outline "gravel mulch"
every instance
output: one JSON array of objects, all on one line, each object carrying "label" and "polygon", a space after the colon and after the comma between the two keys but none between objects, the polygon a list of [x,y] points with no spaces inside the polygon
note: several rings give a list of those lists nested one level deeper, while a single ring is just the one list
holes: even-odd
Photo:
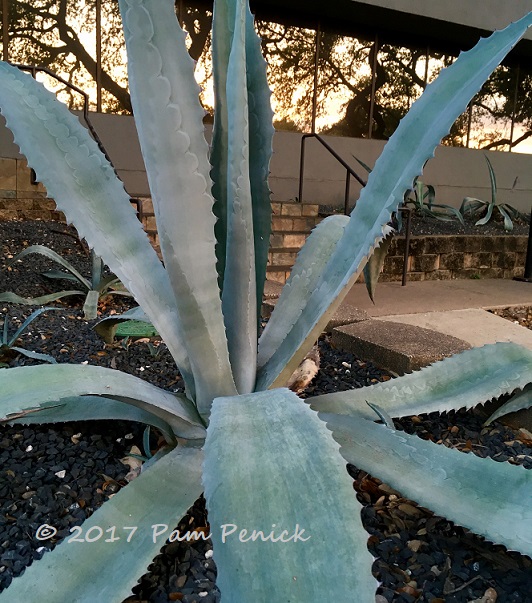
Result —
[{"label": "gravel mulch", "polygon": [[515,307],[501,308],[489,310],[494,314],[511,321],[519,325],[532,330],[532,308],[527,306],[524,307]]},{"label": "gravel mulch", "polygon": [[[411,215],[411,235],[503,235],[508,236],[525,235],[529,235],[529,215],[522,215],[521,218],[513,220],[513,229],[510,231],[506,231],[501,217],[498,211],[495,209],[491,220],[485,225],[478,226],[474,225],[480,216],[473,218],[469,216],[464,216],[464,226],[455,218],[448,220],[439,220],[426,216],[419,215],[413,212]],[[324,205],[320,207],[320,215],[325,216],[337,213],[332,206]],[[406,214],[403,220],[403,224],[400,234],[405,234],[406,222]]]},{"label": "gravel mulch", "polygon": [[[465,224],[463,225],[456,219],[449,221],[436,220],[429,217],[418,216],[413,212],[411,222],[411,235],[418,235],[503,235],[508,236],[525,235],[529,235],[529,216],[525,216],[521,219],[517,219],[513,220],[513,229],[510,231],[506,231],[500,214],[495,210],[492,218],[487,224],[479,226],[474,225],[478,218],[473,219],[467,215],[464,219]],[[402,233],[404,234],[405,225],[403,225]]]},{"label": "gravel mulch", "polygon": [[[32,560],[37,559],[121,487],[126,487],[128,467],[119,461],[136,445],[142,450],[143,426],[125,422],[93,422],[35,427],[0,427],[0,589],[5,588]],[[380,584],[376,602],[468,603],[475,601],[506,603],[532,603],[532,562],[529,558],[493,545],[421,507],[353,466],[348,467],[359,500],[364,504],[363,521],[368,533],[368,546],[375,559],[373,571]],[[58,362],[87,363],[120,369],[172,391],[182,390],[182,382],[164,344],[157,340],[120,342],[107,346],[97,337],[74,300],[57,312],[43,313],[20,340],[21,347],[51,354]],[[412,417],[396,421],[397,428],[463,451],[532,468],[532,435],[525,430],[513,431],[499,423],[483,429],[484,415],[479,411]],[[210,541],[168,543],[142,578],[128,601],[211,603],[219,600]],[[392,376],[368,362],[335,349],[325,339],[320,341],[321,371],[304,395],[308,396],[368,385]],[[62,253],[68,251],[81,270],[88,270],[88,256],[72,236],[51,230],[70,230],[60,224],[35,223],[0,223],[1,256],[13,255],[29,244],[44,243]],[[35,295],[35,271],[43,269],[39,261],[17,264],[1,283],[0,290],[15,289],[22,295]],[[198,500],[178,527],[181,531],[208,526],[203,498]],[[0,305],[0,311],[15,327],[31,312],[30,308]],[[59,530],[53,539],[42,541],[35,540],[36,529],[45,522]],[[99,306],[103,315],[124,309],[123,299]],[[36,361],[17,356],[8,360],[9,366],[32,365]],[[156,436],[152,434],[151,446],[156,447]]]}]

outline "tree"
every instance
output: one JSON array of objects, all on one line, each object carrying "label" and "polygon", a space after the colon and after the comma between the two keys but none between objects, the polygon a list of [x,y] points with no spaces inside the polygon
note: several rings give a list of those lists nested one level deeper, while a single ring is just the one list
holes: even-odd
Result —
[{"label": "tree", "polygon": [[[96,43],[96,0],[9,0],[9,61],[14,62],[49,67],[71,83],[86,91],[95,90],[97,66],[95,47]],[[131,112],[131,103],[127,86],[125,49],[117,1],[102,0],[102,58],[101,81],[104,107],[109,112]],[[183,24],[191,36],[190,54],[197,61],[209,41],[213,13],[188,6],[183,15]],[[66,87],[59,90],[71,108],[79,108],[80,98]]]},{"label": "tree", "polygon": [[[345,136],[368,137],[370,114],[372,118],[371,137],[386,139],[392,134],[412,103],[443,67],[451,63],[455,58],[421,48],[396,47],[390,44],[377,44],[375,40],[350,37],[324,31],[320,36],[317,84],[317,122],[319,131]],[[96,70],[95,35],[96,0],[9,0],[10,57],[11,61],[46,65],[83,89],[95,89]],[[453,146],[465,146],[471,128],[470,145],[486,149],[514,148],[532,135],[532,73],[499,67],[472,102],[470,116],[467,112],[459,118],[443,142]],[[266,58],[278,128],[308,131],[311,125],[314,82],[316,31],[257,19],[257,26]],[[125,69],[124,47],[117,1],[102,0],[102,65],[101,76],[103,105],[107,111],[131,112]],[[212,114],[208,91],[211,79],[210,36],[212,12],[208,5],[190,0],[184,6],[181,22],[189,35],[189,53],[198,64],[198,78],[204,90],[201,101]],[[77,107],[80,100],[65,89],[70,106]],[[509,127],[512,117],[517,125],[511,141]]]},{"label": "tree", "polygon": [[[95,0],[47,0],[15,1],[10,0],[9,5],[9,59],[14,62],[46,66],[57,72],[71,83],[85,89],[95,80],[97,68],[95,53],[88,50],[95,42],[95,23],[96,13]],[[131,111],[131,105],[127,88],[123,77],[117,78],[113,71],[120,66],[120,54],[115,51],[120,44],[120,24],[117,2],[102,2],[102,11],[105,15],[105,23],[102,29],[102,43],[104,58],[101,75],[102,88],[110,95],[108,102],[114,110]],[[70,95],[69,102],[70,106],[76,106],[79,100],[66,91]]]}]

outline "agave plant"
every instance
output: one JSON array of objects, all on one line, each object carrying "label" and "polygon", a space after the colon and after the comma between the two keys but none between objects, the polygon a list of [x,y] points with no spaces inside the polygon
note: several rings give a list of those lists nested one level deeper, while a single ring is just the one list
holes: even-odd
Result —
[{"label": "agave plant", "polygon": [[[436,191],[433,185],[426,184],[416,175],[411,186],[404,192],[403,201],[404,208],[409,205],[413,206],[413,210],[420,216],[425,216],[437,219],[441,221],[451,221],[456,218],[464,225],[463,217],[459,210],[449,205],[435,203]],[[353,156],[360,165],[369,173],[373,170],[368,165],[358,158]],[[402,227],[402,220],[400,211],[397,214],[397,221],[399,225],[399,231]]]},{"label": "agave plant", "polygon": [[477,198],[469,197],[464,198],[460,210],[461,214],[466,215],[471,215],[480,214],[485,209],[485,214],[474,224],[480,226],[487,224],[491,220],[495,207],[499,212],[503,219],[505,231],[509,231],[513,230],[513,223],[512,219],[518,219],[523,217],[521,213],[509,204],[497,202],[497,185],[495,172],[491,163],[487,155],[484,155],[487,165],[489,173],[491,190],[491,201],[488,202]]},{"label": "agave plant", "polygon": [[532,554],[531,475],[526,470],[446,449],[375,423],[363,400],[369,400],[391,416],[473,405],[501,393],[525,387],[532,379],[531,353],[509,343],[473,350],[419,373],[361,391],[315,399],[314,410],[283,386],[359,274],[409,185],[482,83],[532,23],[530,15],[463,54],[429,86],[399,126],[376,165],[351,217],[336,216],[324,221],[311,233],[257,347],[258,323],[270,228],[270,209],[267,179],[273,133],[265,67],[249,10],[244,0],[216,0],[213,19],[213,60],[215,80],[216,117],[210,163],[193,69],[171,0],[120,0],[128,53],[129,80],[136,121],[156,211],[164,268],[149,244],[111,167],[76,120],[32,79],[6,64],[0,65],[0,107],[24,154],[65,215],[132,293],[174,356],[186,385],[186,395],[175,395],[129,375],[95,366],[60,365],[13,368],[0,372],[0,411],[9,421],[25,423],[108,418],[134,419],[160,429],[169,444],[146,463],[142,474],[83,522],[81,538],[69,539],[26,570],[5,592],[5,601],[30,601],[38,584],[39,595],[55,601],[121,601],[161,547],[151,526],[175,525],[200,494],[205,490],[222,601],[374,601],[376,583],[371,574],[372,561],[345,459],[390,482],[394,487],[496,542]]},{"label": "agave plant", "polygon": [[51,355],[35,352],[15,345],[17,341],[28,328],[34,320],[44,312],[56,310],[58,308],[46,307],[33,311],[15,331],[10,337],[9,332],[9,319],[7,311],[3,320],[2,335],[0,338],[0,367],[8,367],[5,361],[18,354],[21,354],[29,358],[39,360],[50,363],[55,364],[56,360]]},{"label": "agave plant", "polygon": [[464,226],[464,220],[462,215],[458,209],[446,204],[435,203],[436,193],[434,186],[429,184],[425,184],[418,176],[413,181],[412,187],[405,192],[404,197],[404,206],[412,205],[415,212],[422,216],[430,217],[442,221],[451,221],[456,217]]},{"label": "agave plant", "polygon": [[99,300],[113,294],[131,296],[129,292],[124,289],[118,278],[113,275],[103,275],[104,267],[102,260],[92,250],[91,255],[91,274],[89,279],[82,276],[74,266],[53,250],[41,245],[32,245],[15,256],[7,265],[9,266],[27,256],[33,254],[39,254],[57,263],[68,271],[52,270],[46,272],[42,275],[50,279],[69,280],[75,282],[83,290],[67,290],[33,298],[24,298],[12,292],[0,293],[0,302],[8,302],[29,305],[37,305],[49,303],[65,297],[76,295],[85,295],[85,301],[83,307],[85,320],[94,320],[97,316],[97,308]]}]

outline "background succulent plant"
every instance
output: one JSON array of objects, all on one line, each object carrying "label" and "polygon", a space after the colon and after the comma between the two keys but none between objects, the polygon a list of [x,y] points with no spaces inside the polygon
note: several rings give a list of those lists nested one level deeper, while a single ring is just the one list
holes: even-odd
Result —
[{"label": "background succulent plant", "polygon": [[497,185],[495,172],[491,163],[487,155],[484,155],[487,165],[490,179],[491,195],[491,199],[489,202],[473,197],[465,197],[459,211],[464,215],[476,215],[481,214],[485,208],[485,214],[479,218],[475,225],[481,226],[487,224],[491,219],[493,215],[493,210],[497,209],[503,219],[505,230],[509,231],[513,230],[513,223],[512,218],[515,219],[523,218],[522,214],[508,203],[499,203],[497,200]]},{"label": "background succulent plant", "polygon": [[[160,547],[150,531],[153,523],[175,524],[205,489],[222,601],[374,601],[375,586],[358,504],[345,468],[345,458],[406,489],[404,466],[417,475],[415,496],[423,494],[423,503],[449,512],[453,519],[513,548],[532,554],[532,515],[523,502],[532,496],[531,472],[439,447],[374,423],[360,397],[383,407],[387,415],[476,404],[501,393],[525,387],[532,379],[531,353],[509,343],[473,351],[432,367],[429,384],[423,382],[425,372],[391,382],[385,396],[396,404],[386,407],[379,387],[313,401],[316,411],[283,386],[361,272],[407,188],[482,83],[532,23],[530,15],[463,54],[428,87],[386,145],[350,218],[336,217],[322,223],[310,238],[256,347],[270,223],[267,178],[273,133],[265,67],[249,10],[244,0],[216,0],[213,23],[213,56],[217,102],[213,146],[209,157],[193,70],[171,0],[120,0],[128,53],[129,80],[136,121],[153,198],[164,260],[164,268],[143,233],[120,182],[90,137],[70,113],[29,76],[0,63],[0,107],[28,161],[66,216],[130,291],[167,344],[186,382],[186,396],[174,395],[131,376],[100,367],[65,365],[14,368],[0,372],[0,412],[11,422],[47,422],[117,417],[144,422],[162,431],[168,445],[148,461],[142,474],[84,522],[84,529],[139,526],[136,536],[63,543],[36,563],[3,594],[4,600],[31,600],[37,583],[51,601],[121,601]],[[261,537],[278,528],[285,541]],[[240,528],[231,539],[224,529],[229,523]]]},{"label": "background succulent plant", "polygon": [[53,250],[41,245],[32,245],[18,254],[8,262],[7,267],[27,256],[33,254],[39,254],[61,265],[68,272],[53,270],[42,273],[46,278],[72,281],[82,288],[81,290],[66,290],[33,298],[24,298],[12,292],[0,293],[0,302],[6,302],[33,305],[45,304],[68,296],[79,295],[86,296],[83,308],[85,320],[94,320],[97,316],[97,309],[99,300],[113,294],[131,296],[129,292],[125,290],[118,279],[113,275],[104,275],[104,266],[101,259],[91,252],[91,274],[88,279],[81,275],[75,267]]}]

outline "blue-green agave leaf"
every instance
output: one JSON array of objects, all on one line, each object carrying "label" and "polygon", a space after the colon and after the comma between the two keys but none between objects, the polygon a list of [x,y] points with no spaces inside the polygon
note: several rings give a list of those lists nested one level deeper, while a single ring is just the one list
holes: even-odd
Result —
[{"label": "blue-green agave leaf", "polygon": [[195,380],[196,401],[202,413],[207,413],[213,398],[221,392],[230,395],[236,393],[231,372],[216,272],[213,202],[209,173],[208,150],[202,119],[203,113],[198,97],[199,88],[194,79],[194,64],[186,49],[185,34],[178,24],[172,0],[119,0],[128,54],[129,83],[138,133],[153,201],[162,253],[174,293],[185,337],[184,342]]},{"label": "blue-green agave leaf", "polygon": [[107,295],[119,295],[132,296],[125,288],[118,278],[113,275],[107,275],[98,281],[96,288],[102,298]]},{"label": "blue-green agave leaf", "polygon": [[509,231],[513,230],[513,223],[510,217],[510,216],[506,210],[502,205],[497,205],[497,208],[501,215],[502,215],[504,223],[504,230]]},{"label": "blue-green agave leaf", "polygon": [[372,302],[375,302],[374,297],[375,292],[380,273],[387,255],[393,237],[394,229],[389,226],[385,226],[383,232],[384,238],[375,250],[365,265],[363,270],[365,285]]},{"label": "blue-green agave leaf", "polygon": [[120,279],[148,314],[165,341],[184,377],[189,395],[194,395],[194,383],[185,351],[183,334],[174,296],[168,277],[133,210],[122,184],[88,132],[74,115],[35,79],[6,63],[0,61],[0,109],[17,143],[47,190],[69,222],[73,222],[79,233]]},{"label": "blue-green agave leaf", "polygon": [[249,169],[253,214],[253,227],[255,254],[257,320],[260,321],[260,317],[265,281],[271,230],[271,214],[270,191],[268,183],[270,163],[272,155],[274,130],[273,123],[273,112],[271,106],[271,94],[267,79],[267,65],[262,53],[260,40],[255,30],[253,17],[246,1],[245,5],[246,17],[246,67],[249,117]]},{"label": "blue-green agave leaf", "polygon": [[257,345],[257,308],[255,270],[255,251],[249,165],[250,157],[248,101],[246,68],[246,16],[244,0],[231,0],[229,4],[235,4],[232,41],[227,69],[226,93],[228,112],[227,219],[226,257],[222,297],[222,307],[225,323],[230,357],[236,386],[239,393],[250,393],[255,386]]},{"label": "blue-green agave leaf", "polygon": [[481,41],[471,50],[461,54],[451,66],[441,71],[437,79],[428,85],[424,93],[414,104],[386,145],[369,177],[348,223],[324,273],[303,312],[289,335],[259,374],[257,390],[284,383],[305,355],[360,274],[365,262],[383,236],[383,228],[402,201],[404,192],[421,172],[424,164],[434,153],[434,149],[491,73],[526,31],[532,22],[532,12],[519,21]]},{"label": "blue-green agave leaf", "polygon": [[228,182],[228,141],[229,137],[228,118],[227,85],[227,78],[229,59],[232,41],[236,6],[234,2],[222,1],[216,1],[213,8],[212,45],[213,81],[216,111],[215,111],[210,161],[212,166],[210,174],[212,179],[212,192],[214,199],[213,211],[217,218],[215,226],[217,266],[219,288],[223,292],[223,286],[227,249],[227,204]]},{"label": "blue-green agave leaf", "polygon": [[65,297],[76,295],[86,296],[86,291],[80,290],[69,290],[56,293],[49,294],[32,298],[24,298],[12,292],[0,293],[0,302],[6,302],[27,305],[40,305],[56,301]]},{"label": "blue-green agave leaf", "polygon": [[433,203],[430,208],[435,208],[444,209],[445,213],[431,211],[431,215],[435,217],[440,220],[452,221],[453,217],[446,214],[450,213],[453,215],[465,226],[465,223],[462,215],[459,209],[445,204],[441,204]]},{"label": "blue-green agave leaf", "polygon": [[532,555],[532,506],[528,503],[532,498],[532,472],[523,467],[481,458],[472,453],[468,454],[381,426],[361,418],[319,413],[340,445],[340,452],[347,461],[377,477],[412,500],[494,542],[528,555]]},{"label": "blue-green agave leaf", "polygon": [[78,282],[78,278],[66,272],[58,270],[50,270],[41,274],[45,277],[52,280],[68,280],[72,282]]},{"label": "blue-green agave leaf", "polygon": [[99,284],[102,278],[102,274],[104,269],[104,264],[102,259],[94,253],[94,249],[91,252],[91,289],[99,289]]},{"label": "blue-green agave leaf", "polygon": [[175,445],[176,439],[172,429],[167,422],[148,411],[117,400],[100,396],[71,396],[52,402],[48,402],[20,412],[6,421],[9,425],[18,424],[26,425],[33,424],[60,423],[74,421],[97,420],[121,420],[134,421],[153,426],[160,430],[169,444]]},{"label": "blue-green agave leaf", "polygon": [[487,209],[486,213],[483,218],[479,219],[475,224],[477,226],[486,225],[484,224],[488,223],[492,216],[493,210],[495,206],[491,201],[488,205],[487,203]]},{"label": "blue-green agave leaf", "polygon": [[482,200],[476,198],[470,197],[466,197],[463,201],[460,208],[460,212],[464,215],[468,214],[473,214],[479,211],[483,206],[487,206],[489,204]]},{"label": "blue-green agave leaf", "polygon": [[[218,573],[217,581],[224,601],[265,603],[271,601],[316,601],[322,599],[338,602],[374,603],[376,583],[371,574],[372,559],[367,549],[367,534],[362,526],[360,516],[361,505],[357,501],[337,446],[323,423],[295,394],[285,389],[214,400],[205,448],[204,484]],[[252,538],[253,530],[262,530],[266,539],[272,531],[279,540]]]},{"label": "blue-green agave leaf", "polygon": [[507,402],[502,405],[486,420],[485,425],[489,425],[494,421],[501,417],[511,413],[530,408],[532,407],[532,385],[529,384],[520,392],[511,397]]},{"label": "blue-green agave leaf", "polygon": [[[39,254],[59,264],[71,273],[71,276],[88,290],[92,289],[90,282],[81,275],[70,263],[57,253],[45,246],[39,245],[33,245],[28,247],[11,259],[7,265],[11,265],[17,261],[28,255],[35,254]],[[68,275],[60,277],[63,278],[68,278]]]},{"label": "blue-green agave leaf", "polygon": [[[26,569],[23,578],[16,578],[0,596],[2,601],[35,601],[35,587],[39,585],[40,599],[45,601],[81,603],[120,602],[129,596],[138,579],[145,571],[179,521],[201,493],[201,465],[203,454],[199,449],[177,447],[140,474],[137,478],[116,494],[82,524],[80,534],[75,533]],[[167,525],[168,529],[157,537],[153,537]],[[75,540],[76,535],[80,539],[90,538],[90,542]]]},{"label": "blue-green agave leaf", "polygon": [[398,417],[435,412],[446,412],[463,408],[468,409],[492,399],[524,388],[527,384],[532,382],[532,351],[513,343],[500,343],[467,350],[415,372],[384,382],[358,389],[319,396],[309,399],[312,408],[317,411],[346,415],[356,415],[371,419],[375,418],[372,412],[365,402],[375,403],[392,417]]},{"label": "blue-green agave leaf", "polygon": [[49,307],[45,307],[36,310],[29,315],[24,321],[14,334],[8,343],[8,345],[11,345],[16,342],[16,341],[27,328],[37,317],[46,312],[51,311],[59,310],[60,308]]},{"label": "blue-green agave leaf", "polygon": [[177,435],[189,439],[198,439],[204,437],[205,433],[194,405],[183,396],[170,393],[133,376],[110,369],[88,365],[57,364],[52,366],[36,366],[11,368],[0,372],[0,415],[7,419],[10,414],[17,414],[36,405],[74,396],[99,395],[126,402],[153,414],[169,424]]},{"label": "blue-green agave leaf", "polygon": [[107,317],[101,320],[93,327],[97,334],[107,343],[112,343],[114,339],[118,325],[121,323],[131,321],[139,321],[151,324],[150,319],[142,309],[141,307],[136,307],[127,311],[120,315],[115,315]]},{"label": "blue-green agave leaf", "polygon": [[342,235],[345,227],[349,220],[349,216],[335,215],[326,218],[315,227],[298,254],[290,275],[283,289],[270,318],[259,340],[258,367],[263,367],[279,347],[301,315],[328,262],[331,254]]},{"label": "blue-green agave leaf", "polygon": [[496,203],[497,188],[496,177],[493,167],[487,155],[484,155],[487,165],[489,173],[491,189],[491,203],[495,205]]},{"label": "blue-green agave leaf", "polygon": [[58,362],[51,355],[32,351],[19,347],[15,346],[11,346],[11,350],[15,351],[29,358],[43,361],[51,364],[55,364]]},{"label": "blue-green agave leaf", "polygon": [[97,318],[97,313],[98,303],[100,296],[99,291],[95,290],[89,290],[86,295],[85,300],[83,307],[84,316],[85,320],[93,320]]},{"label": "blue-green agave leaf", "polygon": [[376,413],[379,418],[387,427],[391,429],[395,429],[395,425],[392,418],[379,406],[370,402],[367,402],[368,406]]}]

